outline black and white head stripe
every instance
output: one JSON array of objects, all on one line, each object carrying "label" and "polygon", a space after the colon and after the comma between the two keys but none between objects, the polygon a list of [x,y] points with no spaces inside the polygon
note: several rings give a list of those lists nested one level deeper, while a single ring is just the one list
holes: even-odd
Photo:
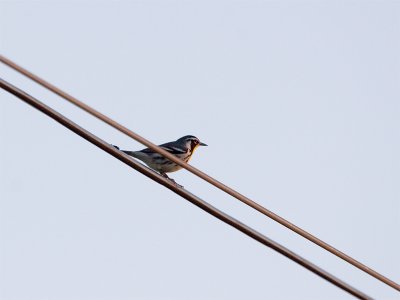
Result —
[{"label": "black and white head stripe", "polygon": [[178,139],[177,142],[181,142],[185,141],[183,142],[192,141],[198,141],[199,143],[199,139],[197,137],[190,135],[186,135],[188,136],[185,136],[181,138]]}]

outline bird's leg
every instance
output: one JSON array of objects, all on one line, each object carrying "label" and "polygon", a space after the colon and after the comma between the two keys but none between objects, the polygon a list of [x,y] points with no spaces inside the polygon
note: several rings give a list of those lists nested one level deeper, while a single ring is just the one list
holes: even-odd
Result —
[{"label": "bird's leg", "polygon": [[183,186],[179,184],[173,179],[169,177],[168,177],[166,173],[160,172],[160,173],[163,177],[168,179],[174,183],[176,185],[182,188],[183,188]]},{"label": "bird's leg", "polygon": [[161,175],[166,178],[172,180],[172,179],[168,177],[166,173],[162,172],[160,172]]}]

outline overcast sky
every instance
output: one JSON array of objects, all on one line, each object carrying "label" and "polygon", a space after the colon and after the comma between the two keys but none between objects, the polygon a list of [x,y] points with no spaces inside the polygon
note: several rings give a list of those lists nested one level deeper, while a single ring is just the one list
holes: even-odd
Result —
[{"label": "overcast sky", "polygon": [[[400,283],[400,1],[72,1],[0,1],[0,23],[1,53],[155,143],[169,142],[187,134],[195,135],[210,146],[197,150],[190,163],[393,280]],[[350,295],[209,215],[133,170],[6,92],[0,91],[0,300],[66,299],[353,299]],[[189,190],[366,293],[378,299],[400,299],[399,293],[205,183],[183,169],[170,175]],[[20,87],[110,143],[134,150],[144,147],[0,64],[1,77]]]}]

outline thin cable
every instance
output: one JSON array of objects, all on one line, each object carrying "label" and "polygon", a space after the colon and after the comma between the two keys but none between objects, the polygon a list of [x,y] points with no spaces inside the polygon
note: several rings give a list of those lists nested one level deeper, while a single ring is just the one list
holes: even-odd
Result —
[{"label": "thin cable", "polygon": [[74,97],[56,87],[43,79],[32,73],[0,54],[0,61],[39,84],[57,94],[66,100],[106,123],[125,134],[129,136],[138,142],[161,154],[172,161],[173,161],[187,170],[235,198],[298,234],[331,253],[393,288],[400,291],[400,285],[395,282],[344,253],[299,227],[243,195],[196,168],[188,164],[149,141],[138,134],[132,131],[108,117],[86,104]]},{"label": "thin cable", "polygon": [[0,79],[0,87],[19,98],[23,101],[37,109],[91,143],[148,177],[161,184],[213,216],[230,225],[253,239],[285,256],[295,262],[336,286],[360,299],[372,299],[372,298],[346,283],[307,260],[291,251],[285,247],[261,234],[255,230],[216,208],[188,191],[179,187],[167,179],[136,161],[124,153],[116,149],[112,146],[88,131],[81,127],[64,116],[38,100],[12,85],[4,80]]}]

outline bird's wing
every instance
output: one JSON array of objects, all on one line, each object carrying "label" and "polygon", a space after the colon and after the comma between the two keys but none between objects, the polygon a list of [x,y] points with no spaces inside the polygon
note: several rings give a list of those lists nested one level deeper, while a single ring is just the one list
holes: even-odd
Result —
[{"label": "bird's wing", "polygon": [[[177,146],[176,142],[170,142],[159,145],[159,147],[174,155],[185,154],[187,151],[188,150],[181,147],[177,147]],[[153,153],[156,151],[154,151],[149,148],[147,148],[140,151],[141,152],[149,154],[149,153]]]}]

